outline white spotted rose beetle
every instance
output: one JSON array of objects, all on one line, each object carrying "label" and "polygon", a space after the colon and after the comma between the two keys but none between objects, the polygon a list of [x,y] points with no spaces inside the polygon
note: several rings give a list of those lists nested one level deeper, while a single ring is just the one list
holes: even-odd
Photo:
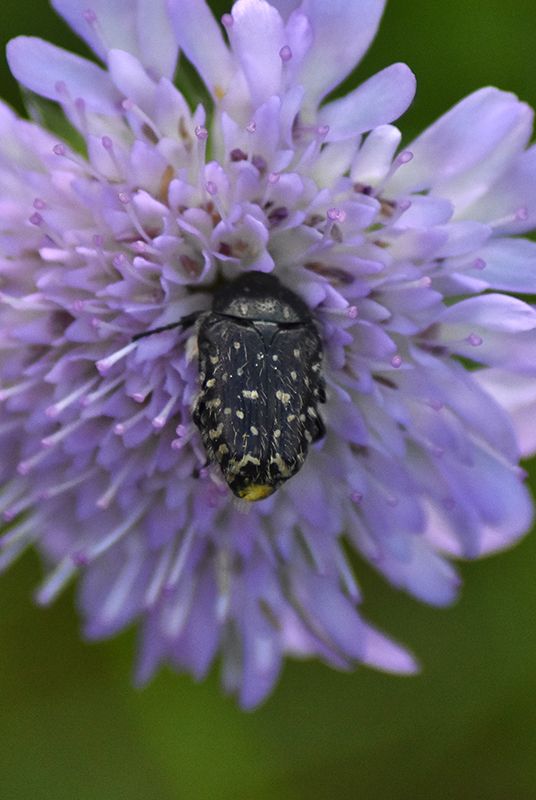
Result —
[{"label": "white spotted rose beetle", "polygon": [[325,436],[325,427],[317,406],[325,401],[325,382],[321,374],[322,342],[311,311],[305,302],[272,275],[251,270],[216,290],[210,311],[191,316],[170,325],[139,334],[135,339],[180,326],[186,328],[198,319],[197,337],[199,365],[200,392],[192,408],[193,419],[199,430],[209,460],[218,463],[227,483],[235,495],[249,501],[259,500],[269,496],[302,467],[310,445]]}]

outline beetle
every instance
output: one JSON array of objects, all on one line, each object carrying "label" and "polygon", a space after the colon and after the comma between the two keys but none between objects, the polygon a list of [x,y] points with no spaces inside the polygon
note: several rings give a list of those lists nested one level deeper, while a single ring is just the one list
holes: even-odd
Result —
[{"label": "beetle", "polygon": [[141,333],[135,339],[175,327],[185,328],[197,321],[197,337],[200,391],[192,407],[193,421],[199,430],[209,461],[218,464],[230,489],[241,499],[253,501],[268,497],[301,469],[311,445],[325,436],[325,426],[317,407],[326,400],[325,381],[322,375],[323,345],[313,315],[307,304],[273,275],[257,271],[249,271],[216,289],[211,310],[192,315],[170,325]]}]

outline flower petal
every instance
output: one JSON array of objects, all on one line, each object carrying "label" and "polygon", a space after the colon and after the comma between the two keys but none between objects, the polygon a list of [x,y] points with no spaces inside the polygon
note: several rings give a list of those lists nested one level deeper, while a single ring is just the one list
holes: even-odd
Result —
[{"label": "flower petal", "polygon": [[460,211],[483,192],[508,163],[527,143],[531,134],[533,115],[531,109],[511,94],[489,87],[475,92],[456,105],[406,148],[413,154],[413,159],[401,167],[389,182],[388,191],[397,195],[433,188],[434,193],[453,200]]},{"label": "flower petal", "polygon": [[7,48],[8,63],[13,74],[18,81],[32,91],[45,97],[59,102],[63,96],[58,84],[63,84],[72,101],[82,98],[88,110],[112,116],[122,113],[118,105],[122,99],[120,94],[113,85],[107,73],[96,65],[85,59],[48,43],[38,38],[20,36],[8,43]]},{"label": "flower petal", "polygon": [[86,42],[101,59],[106,63],[108,50],[112,48],[123,50],[137,57],[155,77],[173,77],[178,53],[178,47],[170,26],[166,11],[166,0],[92,0],[89,11],[86,0],[51,0],[53,7]]},{"label": "flower petal", "polygon": [[441,323],[439,341],[448,344],[452,351],[471,359],[492,366],[509,367],[514,370],[536,370],[536,311],[525,303],[512,297],[493,294],[469,298],[447,308],[440,318]]},{"label": "flower petal", "polygon": [[398,645],[389,638],[377,631],[369,625],[365,623],[365,651],[363,657],[363,662],[375,668],[388,672],[403,674],[411,674],[419,671],[419,666],[415,659],[402,647]]},{"label": "flower petal", "polygon": [[198,71],[210,92],[214,97],[219,98],[224,94],[234,73],[233,59],[224,41],[219,27],[207,4],[202,0],[167,0],[169,15],[179,46]]},{"label": "flower petal", "polygon": [[386,0],[355,0],[351,3],[346,0],[305,0],[301,8],[308,18],[312,28],[314,37],[314,45],[307,54],[296,77],[296,82],[306,87],[306,108],[304,112],[305,121],[309,122],[308,115],[313,114],[323,97],[342,81],[351,71],[364,55],[376,33]]},{"label": "flower petal", "polygon": [[506,410],[513,420],[519,442],[521,457],[531,457],[536,451],[536,382],[532,375],[516,375],[506,370],[496,368],[482,369],[475,374],[475,380]]},{"label": "flower petal", "polygon": [[273,96],[280,93],[283,62],[279,53],[285,43],[283,22],[277,10],[264,0],[238,0],[233,7],[232,13],[233,23],[229,30],[229,36],[233,51],[237,56],[247,81],[253,103],[256,108]]},{"label": "flower petal", "polygon": [[330,128],[325,140],[332,141],[353,137],[376,127],[393,121],[406,111],[413,99],[416,88],[415,76],[404,63],[396,63],[378,73],[347,95],[326,105],[319,111],[318,119],[321,124],[327,124]]},{"label": "flower petal", "polygon": [[492,239],[481,247],[475,250],[472,255],[476,258],[481,259],[485,266],[479,270],[478,276],[491,288],[504,291],[536,294],[536,243],[525,239]]},{"label": "flower petal", "polygon": [[521,154],[498,179],[494,181],[489,190],[466,208],[464,213],[480,220],[491,220],[496,221],[495,227],[496,235],[504,235],[524,233],[533,229],[536,225],[536,145],[521,153]]}]

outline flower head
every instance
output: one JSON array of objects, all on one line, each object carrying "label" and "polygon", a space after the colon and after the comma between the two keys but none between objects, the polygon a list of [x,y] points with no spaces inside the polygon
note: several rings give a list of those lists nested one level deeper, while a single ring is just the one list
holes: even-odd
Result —
[{"label": "flower head", "polygon": [[[359,592],[341,547],[342,535],[391,582],[429,603],[449,604],[459,582],[448,556],[473,558],[508,545],[529,528],[533,510],[518,467],[518,447],[511,419],[485,386],[488,368],[521,375],[534,369],[536,311],[507,293],[536,291],[536,245],[518,236],[536,223],[536,150],[526,148],[532,129],[532,111],[512,95],[486,88],[460,103],[407,148],[400,151],[401,133],[390,124],[407,108],[414,94],[414,76],[402,63],[389,67],[340,100],[322,102],[358,62],[374,36],[384,4],[375,0],[349,2],[239,0],[218,26],[203,0],[144,0],[135,4],[57,0],[53,4],[103,61],[103,68],[37,39],[20,37],[7,48],[11,70],[29,91],[60,106],[72,132],[62,139],[0,107],[0,279],[2,510],[10,525],[1,541],[1,567],[34,542],[50,567],[38,600],[49,603],[73,575],[81,573],[80,600],[87,637],[108,637],[136,619],[142,624],[137,678],[144,682],[164,660],[201,678],[221,652],[224,684],[246,708],[256,705],[271,691],[285,653],[316,655],[343,669],[360,662],[391,671],[412,672],[414,659],[358,616]],[[219,290],[250,270],[271,273],[304,304],[323,345],[321,414],[326,430],[310,447],[302,468],[268,497],[254,503],[235,499],[201,434],[210,435],[194,411],[202,388],[196,351],[199,326]],[[205,104],[192,105],[172,82],[180,47],[209,90]]]}]

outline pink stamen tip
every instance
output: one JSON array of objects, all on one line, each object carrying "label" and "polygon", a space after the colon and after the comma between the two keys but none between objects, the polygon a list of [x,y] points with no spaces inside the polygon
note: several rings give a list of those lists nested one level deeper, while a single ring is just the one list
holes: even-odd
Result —
[{"label": "pink stamen tip", "polygon": [[147,248],[146,243],[140,240],[134,242],[133,245],[134,250],[139,254],[144,254],[147,252]]},{"label": "pink stamen tip", "polygon": [[399,164],[403,164],[407,163],[413,159],[413,153],[409,151],[402,151],[398,156],[396,160]]},{"label": "pink stamen tip", "polygon": [[184,437],[187,433],[187,427],[182,424],[179,424],[176,429],[176,434],[180,437]]},{"label": "pink stamen tip", "polygon": [[391,360],[391,364],[393,367],[398,369],[402,364],[402,359],[399,355],[395,355]]},{"label": "pink stamen tip", "polygon": [[246,130],[250,133],[254,133],[256,130],[256,122],[253,120],[251,120],[246,126]]},{"label": "pink stamen tip", "polygon": [[80,112],[81,112],[85,111],[86,105],[84,99],[80,97],[76,99],[74,104],[76,109]]},{"label": "pink stamen tip", "polygon": [[204,141],[208,139],[209,133],[207,129],[203,126],[201,124],[200,126],[196,126],[195,130],[195,134],[198,139],[202,141]]},{"label": "pink stamen tip", "polygon": [[217,187],[215,183],[211,181],[208,181],[205,185],[205,187],[207,191],[211,196],[215,196],[217,193]]},{"label": "pink stamen tip", "polygon": [[124,264],[124,263],[126,259],[123,253],[118,253],[120,254],[115,255],[112,261],[114,265],[114,266],[119,267]]},{"label": "pink stamen tip", "polygon": [[330,129],[330,125],[322,125],[324,126],[320,126],[317,130],[318,135],[322,137],[325,137],[328,133]]},{"label": "pink stamen tip", "polygon": [[267,179],[269,183],[273,185],[277,183],[280,179],[280,175],[278,173],[272,172],[268,174]]},{"label": "pink stamen tip", "polygon": [[398,205],[398,209],[402,212],[404,212],[410,208],[412,204],[412,201],[408,199],[404,199],[397,204]]},{"label": "pink stamen tip", "polygon": [[62,94],[66,92],[66,85],[64,81],[60,80],[55,83],[55,90],[56,90],[58,94]]},{"label": "pink stamen tip", "polygon": [[221,21],[224,27],[228,28],[232,27],[232,26],[234,22],[232,15],[228,13],[227,13],[222,16]]},{"label": "pink stamen tip", "polygon": [[526,207],[521,207],[519,208],[518,208],[515,214],[516,219],[520,221],[526,221],[528,218],[528,211]]},{"label": "pink stamen tip", "polygon": [[36,209],[41,210],[45,208],[45,201],[40,198],[36,198],[33,202],[33,207]]},{"label": "pink stamen tip", "polygon": [[358,314],[358,310],[356,306],[350,306],[347,311],[348,316],[351,320],[357,318]]},{"label": "pink stamen tip", "polygon": [[440,399],[436,398],[430,398],[429,402],[429,406],[434,410],[438,411],[442,409],[444,404],[443,403]]},{"label": "pink stamen tip", "polygon": [[65,156],[67,151],[67,149],[65,145],[60,143],[61,144],[56,144],[53,148],[53,153],[56,155],[61,156]]},{"label": "pink stamen tip", "polygon": [[350,497],[351,501],[358,504],[362,501],[363,497],[363,494],[359,492],[355,491],[351,493]]},{"label": "pink stamen tip", "polygon": [[40,226],[42,224],[43,220],[42,215],[37,212],[35,212],[35,213],[31,215],[29,219],[30,223],[36,226]]},{"label": "pink stamen tip", "polygon": [[121,105],[122,107],[125,111],[129,111],[133,109],[134,106],[133,101],[127,98],[122,101]]},{"label": "pink stamen tip", "polygon": [[479,346],[483,343],[483,339],[477,335],[473,333],[468,336],[467,339],[468,343],[472,346]]},{"label": "pink stamen tip", "polygon": [[103,136],[101,141],[104,148],[109,150],[113,147],[113,143],[111,138],[108,136]]},{"label": "pink stamen tip", "polygon": [[288,62],[292,57],[292,53],[291,49],[288,45],[284,45],[279,52],[280,57],[283,62]]},{"label": "pink stamen tip", "polygon": [[129,204],[131,201],[131,197],[129,193],[125,191],[123,191],[118,193],[118,197],[120,202],[125,205]]},{"label": "pink stamen tip", "polygon": [[103,237],[99,234],[95,234],[93,237],[93,244],[98,248],[102,248],[104,243]]},{"label": "pink stamen tip", "polygon": [[473,269],[480,270],[484,269],[486,265],[486,262],[481,258],[477,258],[472,264],[471,266]]},{"label": "pink stamen tip", "polygon": [[339,209],[335,208],[330,208],[332,209],[328,209],[327,214],[328,219],[332,221],[337,221],[339,218]]},{"label": "pink stamen tip", "polygon": [[83,16],[86,22],[91,25],[95,24],[97,20],[97,17],[95,13],[92,9],[88,9],[83,12]]}]

